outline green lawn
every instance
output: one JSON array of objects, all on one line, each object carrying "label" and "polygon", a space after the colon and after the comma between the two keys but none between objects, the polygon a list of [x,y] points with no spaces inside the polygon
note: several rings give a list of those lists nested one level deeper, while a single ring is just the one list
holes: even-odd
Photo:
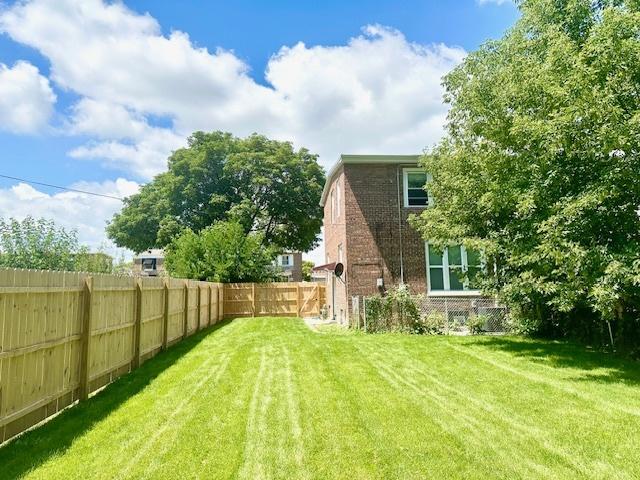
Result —
[{"label": "green lawn", "polygon": [[337,331],[311,332],[300,320],[260,318],[229,321],[176,345],[88,401],[0,449],[0,478],[218,478],[282,479],[455,478],[640,478],[640,366],[567,344],[498,337],[440,337],[356,334]]}]

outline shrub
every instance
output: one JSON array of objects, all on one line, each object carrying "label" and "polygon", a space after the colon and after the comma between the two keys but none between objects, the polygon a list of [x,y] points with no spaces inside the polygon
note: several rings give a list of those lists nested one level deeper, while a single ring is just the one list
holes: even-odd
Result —
[{"label": "shrub", "polygon": [[469,331],[472,335],[477,335],[483,333],[486,324],[489,318],[485,315],[481,314],[468,319],[467,324]]},{"label": "shrub", "polygon": [[396,288],[389,290],[385,296],[376,295],[366,299],[365,310],[367,327],[366,328],[368,332],[398,331],[410,333],[426,333],[424,323],[421,318],[419,303],[420,298],[415,296],[411,295],[409,288],[405,285],[401,285]]},{"label": "shrub", "polygon": [[442,312],[432,311],[422,319],[423,333],[433,335],[440,335],[446,333],[447,328],[447,324],[445,316]]},{"label": "shrub", "polygon": [[113,269],[113,262],[111,257],[102,251],[91,253],[88,247],[80,244],[77,230],[68,230],[51,220],[28,216],[21,220],[11,218],[7,220],[0,218],[0,268],[13,268],[104,273],[111,273]]},{"label": "shrub", "polygon": [[401,285],[389,292],[389,297],[394,308],[395,306],[395,322],[398,329],[404,331],[411,333],[422,333],[423,328],[420,316],[420,311],[417,297],[411,295],[409,288],[405,285]]},{"label": "shrub", "polygon": [[369,332],[378,332],[388,330],[389,323],[392,311],[392,305],[389,297],[383,297],[379,295],[366,298],[365,307],[365,316],[366,320],[365,329]]}]

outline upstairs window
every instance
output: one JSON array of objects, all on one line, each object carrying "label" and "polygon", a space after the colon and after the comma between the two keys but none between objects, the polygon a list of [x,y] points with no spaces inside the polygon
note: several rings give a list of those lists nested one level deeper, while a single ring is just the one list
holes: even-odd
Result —
[{"label": "upstairs window", "polygon": [[331,223],[335,223],[336,219],[336,205],[335,192],[333,189],[330,193],[330,197],[331,215]]},{"label": "upstairs window", "polygon": [[479,253],[475,251],[466,249],[463,245],[451,245],[439,251],[434,247],[426,244],[427,256],[427,261],[428,283],[430,292],[458,292],[477,293],[477,288],[474,282],[482,272],[481,257]]},{"label": "upstairs window", "polygon": [[281,255],[280,260],[280,265],[284,267],[294,266],[293,265],[293,256],[291,255]]},{"label": "upstairs window", "polygon": [[143,258],[141,264],[142,262],[142,269],[145,271],[151,271],[156,270],[157,260],[154,258]]},{"label": "upstairs window", "polygon": [[340,185],[337,181],[334,187],[331,191],[330,195],[331,205],[331,222],[335,223],[340,216],[341,192]]},{"label": "upstairs window", "polygon": [[428,175],[424,170],[417,168],[413,168],[409,169],[404,169],[403,173],[404,193],[404,207],[425,207],[429,205],[429,196],[424,187],[428,179]]}]

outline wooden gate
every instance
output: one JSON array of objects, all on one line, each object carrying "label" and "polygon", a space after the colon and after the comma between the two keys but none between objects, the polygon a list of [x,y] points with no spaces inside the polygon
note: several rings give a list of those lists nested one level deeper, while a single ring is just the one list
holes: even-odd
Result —
[{"label": "wooden gate", "polygon": [[319,316],[326,297],[325,286],[315,283],[299,282],[301,283],[246,283],[224,284],[224,317],[229,318],[236,317],[261,316],[310,317]]}]

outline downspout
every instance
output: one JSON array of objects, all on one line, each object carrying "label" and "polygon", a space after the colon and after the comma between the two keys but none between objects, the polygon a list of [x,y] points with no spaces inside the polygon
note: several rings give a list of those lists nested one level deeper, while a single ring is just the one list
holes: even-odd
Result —
[{"label": "downspout", "polygon": [[330,272],[331,275],[332,281],[332,318],[333,322],[336,322],[336,318],[335,301],[335,285],[336,287],[335,279],[336,277],[333,271]]},{"label": "downspout", "polygon": [[402,224],[401,194],[400,183],[401,180],[400,175],[400,167],[398,164],[397,169],[397,190],[398,212],[399,245],[400,267],[400,280],[401,284],[404,284],[404,276],[403,253],[403,247]]}]

